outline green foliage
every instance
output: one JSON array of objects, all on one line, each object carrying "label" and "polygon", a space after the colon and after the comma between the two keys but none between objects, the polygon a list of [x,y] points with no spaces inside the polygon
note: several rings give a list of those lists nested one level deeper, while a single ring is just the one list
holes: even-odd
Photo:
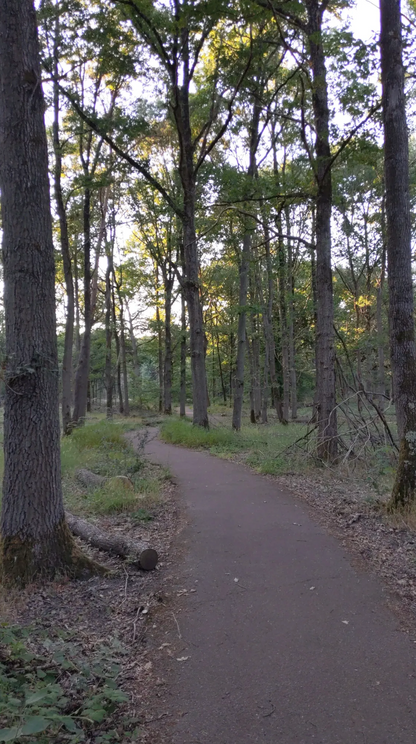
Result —
[{"label": "green foliage", "polygon": [[[144,504],[151,509],[160,499],[161,482],[166,478],[163,469],[149,466],[143,458],[135,452],[124,435],[129,430],[133,429],[135,425],[125,420],[108,421],[103,419],[92,423],[87,422],[85,426],[74,430],[71,436],[63,438],[61,450],[64,500],[70,510],[78,514],[91,515],[116,514],[126,512],[138,513]],[[81,486],[76,477],[76,471],[81,468],[87,468],[100,475],[112,479],[98,488],[86,488]],[[131,490],[113,476],[127,476],[131,481],[133,486]],[[136,426],[142,423],[138,420]]]},{"label": "green foliage", "polygon": [[[35,627],[28,628],[3,625],[0,630],[0,742],[51,744],[75,744],[88,741],[131,741],[127,732],[120,738],[119,732],[114,731],[114,720],[117,709],[129,699],[118,685],[120,670],[120,657],[127,653],[116,637],[107,643],[98,643],[86,654],[81,643],[66,631],[42,631]],[[112,739],[106,739],[109,726],[112,730]]]},{"label": "green foliage", "polygon": [[307,427],[301,424],[290,424],[284,427],[279,424],[267,426],[243,426],[240,432],[233,432],[230,428],[220,427],[212,428],[208,431],[199,427],[195,427],[188,421],[181,419],[172,419],[164,423],[161,432],[161,436],[164,441],[174,444],[179,444],[190,448],[207,449],[213,453],[225,458],[235,458],[245,462],[261,473],[268,474],[282,474],[295,469],[299,472],[305,468],[305,458],[299,456],[290,449],[292,444],[306,432]]}]

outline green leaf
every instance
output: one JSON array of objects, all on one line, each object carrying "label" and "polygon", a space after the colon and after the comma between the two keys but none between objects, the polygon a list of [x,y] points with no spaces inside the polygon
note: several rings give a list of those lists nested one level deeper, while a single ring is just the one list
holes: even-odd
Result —
[{"label": "green leaf", "polygon": [[88,718],[94,721],[98,722],[102,722],[104,719],[106,715],[106,711],[103,709],[88,709],[83,711],[83,715]]},{"label": "green leaf", "polygon": [[0,732],[0,742],[5,742],[12,741],[18,737],[19,731],[20,731],[18,727],[12,727],[14,728],[5,729],[1,729]]},{"label": "green leaf", "polygon": [[39,702],[47,697],[50,691],[46,688],[42,690],[34,693],[30,695],[26,698],[26,705],[32,705]]},{"label": "green leaf", "polygon": [[34,734],[42,732],[50,725],[50,721],[45,718],[38,716],[34,716],[27,719],[20,732],[21,737],[22,736]]},{"label": "green leaf", "polygon": [[75,733],[79,732],[79,728],[76,725],[73,719],[69,716],[63,716],[59,718],[61,723],[70,733]]},{"label": "green leaf", "polygon": [[12,696],[9,696],[8,699],[8,704],[12,706],[20,706],[22,705],[22,701],[19,699]]}]

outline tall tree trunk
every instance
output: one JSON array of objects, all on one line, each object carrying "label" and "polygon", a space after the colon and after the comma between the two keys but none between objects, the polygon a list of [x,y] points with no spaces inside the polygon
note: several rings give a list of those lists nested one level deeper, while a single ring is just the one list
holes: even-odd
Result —
[{"label": "tall tree trunk", "polygon": [[272,265],[270,245],[270,234],[266,218],[263,223],[263,227],[265,240],[266,264],[267,284],[267,298],[265,310],[263,313],[263,322],[266,351],[266,359],[268,363],[272,397],[272,404],[274,405],[279,422],[285,424],[288,422],[284,417],[283,412],[283,407],[276,372],[276,356],[275,341],[273,329],[273,312],[274,292],[273,287],[274,279]]},{"label": "tall tree trunk", "polygon": [[133,323],[129,305],[127,299],[125,299],[126,307],[128,316],[129,326],[129,334],[131,346],[132,348],[133,366],[136,384],[138,393],[139,401],[141,404],[141,389],[140,370],[140,366],[136,339],[134,333]]},{"label": "tall tree trunk", "polygon": [[79,290],[78,260],[78,251],[79,250],[75,249],[74,254],[74,259],[73,263],[74,269],[74,288],[75,310],[75,326],[74,330],[75,340],[75,346],[76,358],[72,361],[77,367],[81,346],[80,323],[80,313]]},{"label": "tall tree trunk", "polygon": [[119,401],[119,410],[120,414],[124,414],[124,403],[122,386],[121,375],[121,352],[120,339],[117,326],[116,309],[114,286],[115,282],[114,275],[114,269],[112,275],[112,307],[113,323],[114,335],[116,346],[116,357],[117,361],[116,366],[116,373],[117,389]]},{"label": "tall tree trunk", "polygon": [[[253,393],[252,398],[253,406],[251,412],[251,423],[258,423],[261,419],[262,397],[262,392],[260,362],[260,320],[259,315],[255,310],[251,314],[251,334],[252,356],[252,367],[251,388]],[[261,290],[260,273],[258,269],[259,263],[259,258],[257,252],[253,256],[253,266],[251,274],[252,280],[250,303],[253,308],[259,307],[261,301]]]},{"label": "tall tree trunk", "polygon": [[243,245],[239,269],[239,305],[238,318],[237,341],[237,355],[235,371],[233,383],[233,405],[232,428],[237,431],[241,430],[242,409],[243,405],[244,385],[245,354],[246,346],[246,312],[248,285],[249,259],[250,259],[252,239],[250,234],[247,229],[243,238]]},{"label": "tall tree trunk", "polygon": [[187,344],[186,312],[186,306],[184,292],[181,290],[181,335],[180,358],[180,416],[185,418],[186,412],[186,366]]},{"label": "tall tree trunk", "polygon": [[316,232],[315,228],[316,224],[315,217],[315,209],[312,215],[312,241],[310,253],[311,263],[311,281],[313,310],[313,321],[315,330],[314,347],[315,379],[315,387],[313,405],[313,410],[311,419],[311,423],[316,423],[317,419],[318,397],[318,351],[317,330],[317,315],[318,291],[316,265]]},{"label": "tall tree trunk", "polygon": [[96,308],[98,292],[99,261],[101,254],[101,249],[106,231],[106,222],[109,196],[110,192],[110,186],[101,189],[100,196],[100,221],[97,240],[96,244],[94,268],[92,277],[91,294],[91,323],[94,323]]},{"label": "tall tree trunk", "polygon": [[130,416],[129,390],[128,377],[127,360],[126,339],[123,299],[120,290],[119,285],[117,285],[118,294],[120,310],[120,342],[122,362],[122,372],[124,396],[124,416]]},{"label": "tall tree trunk", "polygon": [[286,267],[286,258],[283,238],[282,221],[282,213],[280,210],[277,217],[278,231],[278,255],[279,277],[279,310],[281,333],[281,349],[283,388],[283,417],[286,422],[289,418],[290,392],[289,363],[289,345],[287,315],[287,290]]},{"label": "tall tree trunk", "polygon": [[72,376],[72,367],[74,328],[74,287],[70,251],[67,219],[62,190],[61,176],[62,172],[62,153],[59,129],[59,121],[60,103],[58,83],[56,81],[58,77],[58,57],[61,34],[60,35],[59,12],[57,12],[55,23],[54,48],[54,75],[55,81],[53,87],[54,115],[53,128],[53,143],[55,160],[53,177],[54,183],[54,192],[60,228],[60,239],[67,300],[65,326],[65,332],[62,368],[62,427],[64,435],[70,434],[71,430]]},{"label": "tall tree trunk", "polygon": [[164,394],[164,412],[167,416],[172,414],[172,345],[171,322],[172,291],[173,287],[173,278],[166,276],[165,281],[165,345],[164,368],[163,390]]},{"label": "tall tree trunk", "polygon": [[315,0],[305,0],[308,14],[308,22],[306,31],[313,76],[312,93],[312,101],[316,134],[315,151],[315,175],[317,187],[316,212],[316,273],[319,290],[317,297],[317,408],[318,430],[318,455],[326,461],[335,458],[338,452],[335,384],[335,367],[333,291],[331,261],[331,226],[332,192],[331,156],[329,140],[329,113],[326,62],[322,39],[322,19],[326,4]]},{"label": "tall tree trunk", "polygon": [[31,0],[0,0],[0,183],[2,203],[3,258],[5,287],[4,295],[6,338],[4,437],[4,453],[5,457],[1,522],[1,546],[2,578],[5,583],[23,585],[42,577],[52,577],[58,573],[77,572],[71,536],[65,522],[61,488],[58,383],[58,367],[55,316],[55,273],[49,191],[47,142],[43,115],[45,104],[42,90],[35,10]]},{"label": "tall tree trunk", "polygon": [[216,336],[216,345],[218,365],[220,377],[222,393],[223,397],[224,404],[228,403],[227,402],[227,396],[224,379],[221,356],[220,352],[219,337],[218,330]]},{"label": "tall tree trunk", "polygon": [[288,335],[289,357],[290,396],[291,417],[293,421],[297,419],[297,387],[296,364],[296,357],[294,337],[294,287],[293,264],[293,254],[291,234],[290,211],[288,207],[285,210],[285,214],[287,238],[287,274],[288,296]]},{"label": "tall tree trunk", "polygon": [[106,417],[111,420],[113,416],[113,385],[112,362],[112,298],[111,287],[112,265],[112,257],[109,251],[107,258],[107,265],[105,279],[105,321],[106,343],[105,370],[106,392]]},{"label": "tall tree trunk", "polygon": [[193,410],[193,423],[204,428],[209,428],[207,405],[207,384],[205,360],[203,317],[199,286],[199,267],[195,227],[195,185],[189,174],[185,197],[185,216],[183,230],[185,269],[185,275],[184,280],[188,311],[190,332]]},{"label": "tall tree trunk", "polygon": [[183,196],[183,215],[182,219],[183,235],[184,275],[183,280],[189,317],[193,407],[193,424],[209,429],[207,391],[207,381],[205,361],[203,315],[200,293],[199,263],[195,224],[196,174],[194,163],[194,152],[193,135],[191,127],[189,96],[190,83],[189,30],[184,24],[181,34],[183,64],[182,75],[182,85],[178,85],[178,79],[173,80],[174,99],[173,110],[180,142],[180,158],[179,167]]},{"label": "tall tree trunk", "polygon": [[159,391],[159,397],[158,408],[160,414],[163,410],[163,350],[162,327],[159,304],[159,271],[156,265],[156,318],[158,341],[158,369]]},{"label": "tall tree trunk", "polygon": [[376,316],[377,338],[378,364],[378,387],[379,399],[378,404],[381,409],[384,409],[386,390],[385,365],[384,340],[383,313],[383,294],[385,278],[386,258],[386,252],[387,248],[386,243],[385,218],[385,204],[383,197],[382,212],[382,249],[381,270],[376,292]]},{"label": "tall tree trunk", "polygon": [[[249,272],[252,243],[252,233],[253,227],[252,220],[245,218],[244,234],[239,269],[239,300],[237,342],[237,356],[234,380],[232,428],[237,431],[241,429],[241,424],[244,390],[244,377],[246,342],[246,312]],[[256,153],[258,145],[258,131],[261,107],[260,102],[256,99],[253,104],[252,116],[250,126],[250,156],[248,169],[246,190],[250,190],[256,171]]]},{"label": "tall tree trunk", "polygon": [[404,87],[404,71],[402,57],[402,37],[400,0],[380,0],[381,24],[380,45],[381,49],[382,93],[385,149],[385,169],[388,275],[390,327],[390,343],[398,433],[401,441],[398,467],[391,499],[391,507],[407,507],[414,502],[416,494],[416,355],[411,255],[411,226],[410,211],[408,133],[406,119]]},{"label": "tall tree trunk", "polygon": [[87,410],[89,367],[90,363],[91,331],[91,268],[90,263],[91,241],[91,232],[90,228],[91,214],[91,192],[88,186],[84,189],[83,220],[84,252],[84,332],[82,340],[75,380],[73,424],[77,426],[84,424]]}]

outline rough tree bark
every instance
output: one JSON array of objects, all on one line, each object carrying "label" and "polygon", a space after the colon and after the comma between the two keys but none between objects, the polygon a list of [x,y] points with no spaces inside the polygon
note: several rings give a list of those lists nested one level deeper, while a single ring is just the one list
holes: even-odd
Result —
[{"label": "rough tree bark", "polygon": [[411,255],[411,230],[409,184],[409,157],[404,88],[404,71],[402,57],[401,0],[380,0],[381,28],[380,42],[381,56],[383,117],[384,129],[388,277],[391,362],[392,366],[397,425],[400,439],[400,449],[398,467],[390,503],[391,508],[408,507],[416,498],[416,355]]},{"label": "rough tree bark", "polygon": [[209,428],[207,405],[207,382],[205,362],[203,315],[200,297],[199,272],[199,265],[195,224],[195,192],[196,188],[193,161],[193,151],[192,136],[189,117],[189,81],[178,92],[175,110],[182,143],[180,161],[180,171],[184,197],[183,241],[184,245],[184,263],[185,267],[184,284],[189,317],[193,403],[193,423],[204,428]]},{"label": "rough tree bark", "polygon": [[48,174],[48,158],[35,9],[31,0],[0,0],[0,184],[2,199],[3,256],[5,287],[6,359],[4,370],[5,383],[4,446],[5,460],[1,525],[1,553],[2,573],[5,583],[23,585],[39,578],[51,578],[58,572],[76,574],[90,567],[87,560],[77,556],[64,516],[60,468],[58,396],[58,369],[55,318],[55,274]]}]

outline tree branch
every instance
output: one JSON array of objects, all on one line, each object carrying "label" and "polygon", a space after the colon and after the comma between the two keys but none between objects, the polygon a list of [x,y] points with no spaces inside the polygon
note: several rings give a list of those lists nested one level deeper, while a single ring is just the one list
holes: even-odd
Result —
[{"label": "tree branch", "polygon": [[86,113],[70,92],[63,87],[58,81],[57,84],[59,89],[73,107],[80,118],[84,122],[109,145],[112,150],[142,175],[145,179],[154,189],[158,191],[177,216],[182,219],[183,213],[166,190],[144,165],[124,151],[115,141],[112,137],[102,130],[97,122]]}]

